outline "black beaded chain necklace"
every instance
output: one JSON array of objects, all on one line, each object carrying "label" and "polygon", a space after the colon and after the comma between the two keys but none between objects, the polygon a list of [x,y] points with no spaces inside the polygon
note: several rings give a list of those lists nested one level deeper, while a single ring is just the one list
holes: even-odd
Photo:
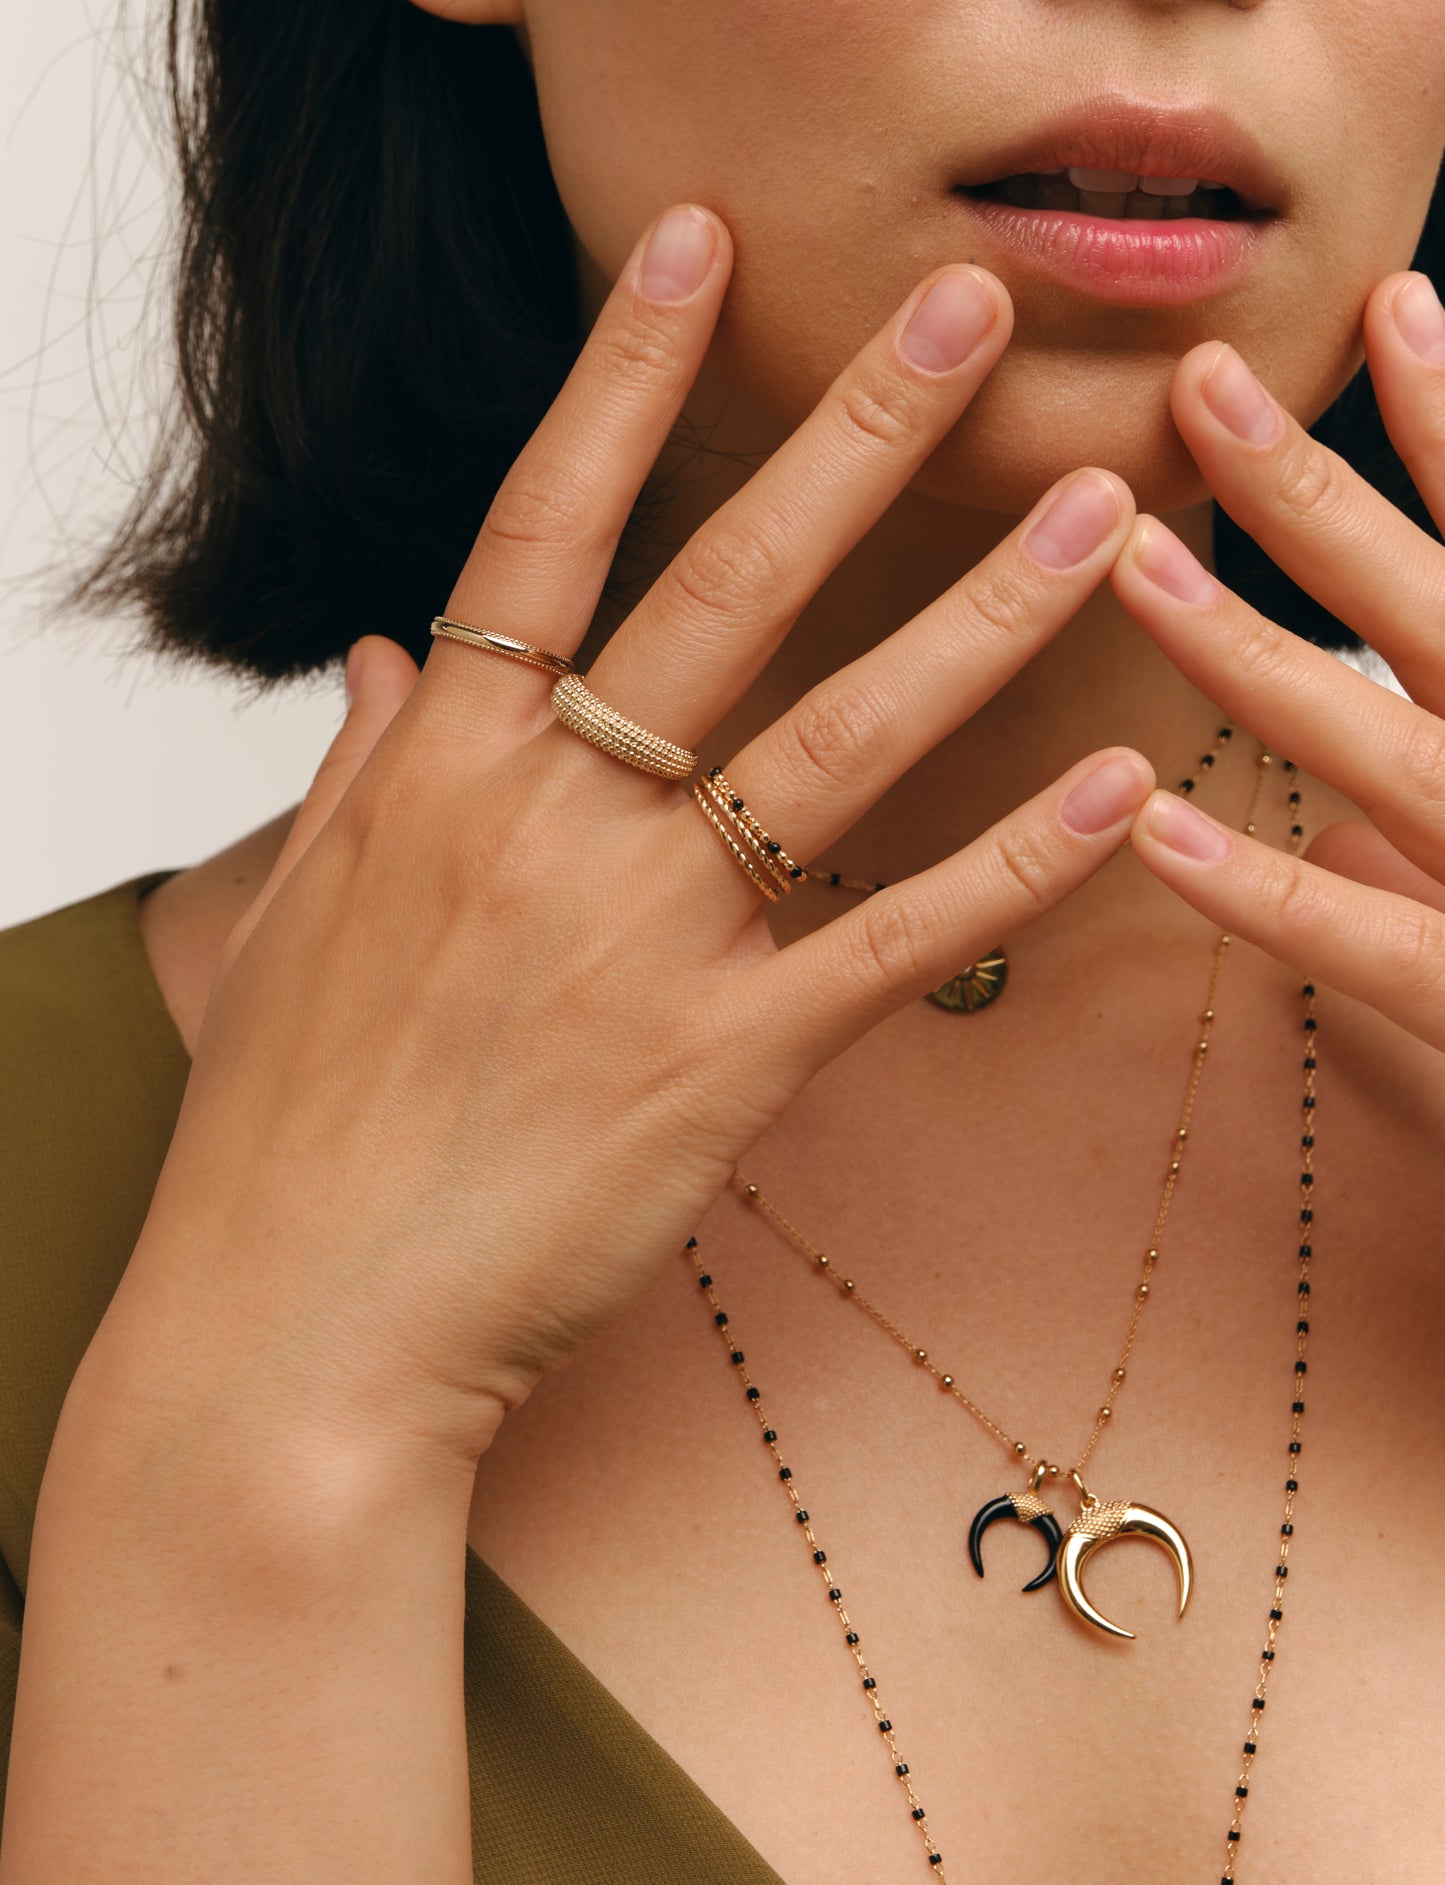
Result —
[{"label": "black beaded chain necklace", "polygon": [[[1234,1795],[1232,1817],[1225,1836],[1223,1885],[1235,1885],[1238,1848],[1276,1652],[1293,1536],[1303,1413],[1302,1383],[1307,1372],[1306,1349],[1309,1332],[1310,1267],[1313,1255],[1316,1043],[1315,986],[1307,980],[1302,987],[1304,1041],[1299,1226],[1295,1291],[1295,1351],[1283,1519],[1267,1626]],[[733,1172],[744,1197],[766,1211],[806,1255],[814,1268],[912,1354],[912,1358],[1032,1470],[1029,1492],[1006,1496],[1019,1520],[1044,1531],[1050,1542],[1051,1563],[1025,1590],[1036,1590],[1072,1563],[1073,1578],[1058,1577],[1062,1588],[1071,1580],[1076,1589],[1083,1560],[1109,1538],[1130,1529],[1145,1532],[1170,1548],[1180,1566],[1181,1600],[1179,1613],[1182,1617],[1190,1588],[1188,1553],[1181,1536],[1164,1520],[1171,1538],[1143,1523],[1129,1524],[1130,1512],[1161,1520],[1163,1516],[1122,1501],[1103,1503],[1089,1493],[1075,1467],[1070,1475],[1080,1491],[1081,1511],[1065,1536],[1040,1524],[1039,1514],[1048,1510],[1036,1494],[1044,1478],[1060,1479],[1061,1467],[1031,1453],[1023,1440],[1015,1440],[964,1394],[951,1374],[944,1373],[857,1289],[852,1277],[840,1275],[827,1254],[817,1249],[737,1171]],[[780,1451],[778,1436],[762,1405],[761,1391],[752,1380],[730,1316],[720,1304],[712,1274],[705,1267],[696,1237],[685,1245],[729,1359],[759,1426],[812,1562],[822,1578],[828,1602],[837,1616],[885,1749],[904,1792],[909,1815],[922,1838],[932,1877],[945,1880],[944,1860],[929,1830],[927,1815],[914,1790],[910,1766],[902,1757],[891,1718],[885,1708],[828,1556],[820,1544],[791,1468]],[[1197,1091],[1214,1010],[1213,999],[1223,959],[1232,938],[1221,935],[1215,953],[1208,1003],[1201,1018],[1206,1031],[1194,1054],[1183,1122],[1176,1132],[1163,1200],[1145,1260],[1145,1282],[1139,1285],[1123,1353],[1127,1359],[1149,1290],[1148,1278],[1159,1257],[1160,1234],[1181,1164],[1187,1124]],[[1290,761],[1281,763],[1288,782],[1289,852],[1297,857],[1303,848],[1298,771]],[[1122,1359],[1079,1465],[1087,1460],[1113,1412],[1113,1401],[1126,1376]],[[1261,750],[1254,798],[1244,830],[1253,835],[1260,783],[1273,758]],[[1099,1616],[1086,1601],[1076,1613],[1117,1637],[1131,1634]],[[1233,727],[1224,727],[1199,770],[1207,773],[1232,736]],[[976,1570],[983,1575],[976,1549],[980,1518],[1002,1506],[1002,1500],[981,1508],[969,1546]],[[1199,772],[1176,788],[1184,796],[1194,791]]]}]

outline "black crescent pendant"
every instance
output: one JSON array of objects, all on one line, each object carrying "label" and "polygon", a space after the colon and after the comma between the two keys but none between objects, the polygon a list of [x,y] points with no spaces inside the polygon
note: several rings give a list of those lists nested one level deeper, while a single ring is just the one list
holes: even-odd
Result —
[{"label": "black crescent pendant", "polygon": [[1036,1528],[1048,1542],[1049,1556],[1045,1568],[1021,1589],[1025,1594],[1040,1589],[1055,1577],[1058,1550],[1062,1537],[1061,1527],[1052,1513],[1032,1491],[1026,1494],[1003,1495],[988,1502],[975,1514],[970,1526],[968,1541],[969,1554],[973,1567],[980,1578],[984,1575],[981,1550],[982,1534],[997,1520],[1007,1517]]}]

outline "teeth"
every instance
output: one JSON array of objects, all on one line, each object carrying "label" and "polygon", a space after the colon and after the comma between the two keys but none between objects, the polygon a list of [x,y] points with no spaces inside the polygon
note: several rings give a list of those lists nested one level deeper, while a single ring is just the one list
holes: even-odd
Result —
[{"label": "teeth", "polygon": [[[1142,176],[1136,173],[1071,165],[1066,172],[1069,180],[1080,192],[1118,194],[1141,190],[1149,196],[1189,196],[1201,185],[1198,178]],[[1034,174],[1043,175],[1057,175],[1061,172],[1045,171]],[[1222,184],[1205,184],[1205,188],[1223,188]]]},{"label": "teeth", "polygon": [[[1171,220],[1193,216],[1212,218],[1228,213],[1215,195],[1200,187],[1187,193],[1150,193],[1141,186],[1123,190],[1080,190],[1071,179],[1073,172],[1024,173],[1000,180],[992,189],[995,200],[1035,211],[1073,212],[1113,219],[1140,220]],[[1179,178],[1176,183],[1191,181]]]},{"label": "teeth", "polygon": [[1071,166],[1067,172],[1070,182],[1082,192],[1127,193],[1138,186],[1139,180],[1137,174],[1123,171]]}]

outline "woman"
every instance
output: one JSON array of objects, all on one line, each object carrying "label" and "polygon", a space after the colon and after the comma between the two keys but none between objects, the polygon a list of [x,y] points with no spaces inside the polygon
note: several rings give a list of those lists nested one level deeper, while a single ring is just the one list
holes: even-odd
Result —
[{"label": "woman", "polygon": [[[25,1606],[0,1885],[66,1877],[707,1881],[1254,1877],[1434,1879],[1445,1827],[1416,1755],[1442,1732],[1437,1389],[1445,1024],[1445,665],[1436,634],[1445,567],[1445,325],[1420,258],[1445,136],[1445,49],[1433,0],[1155,0],[1067,7],[434,0],[444,19],[352,5],[206,7],[184,153],[191,214],[182,311],[193,449],[124,538],[105,581],[149,599],[160,634],[248,674],[284,675],[349,654],[350,713],[301,808],[195,867],[125,886],[7,937],[15,1159],[13,1297],[67,1363],[41,1436],[13,1415],[9,1562]],[[699,794],[553,710],[570,659],[602,705],[698,759]],[[1381,650],[1413,699],[1377,687],[1271,617]],[[1003,938],[1007,986],[973,1013],[921,998],[959,976],[980,996]],[[1372,388],[1393,448],[1367,483]],[[1106,1519],[1165,1548],[1097,1553]],[[530,662],[465,640],[468,628],[511,636]]]}]

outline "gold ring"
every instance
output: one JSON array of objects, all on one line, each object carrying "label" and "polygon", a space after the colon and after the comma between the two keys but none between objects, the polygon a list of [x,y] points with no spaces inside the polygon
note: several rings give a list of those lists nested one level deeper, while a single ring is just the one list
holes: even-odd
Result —
[{"label": "gold ring", "polygon": [[697,765],[697,754],[648,730],[603,702],[586,686],[582,676],[571,672],[558,680],[552,690],[551,699],[554,710],[563,724],[603,750],[637,768],[665,778],[680,780],[689,776]]},{"label": "gold ring", "polygon": [[[776,900],[779,892],[789,892],[794,883],[805,880],[809,873],[785,852],[779,842],[771,837],[727,779],[720,766],[713,766],[703,779],[693,781],[693,791],[698,803],[736,858],[771,899]],[[759,875],[721,823],[724,818],[779,888],[773,892],[759,880]]]},{"label": "gold ring", "polygon": [[438,616],[432,620],[430,632],[434,636],[443,636],[536,666],[560,676],[575,672],[575,665],[568,657],[536,647],[517,638],[491,630],[479,629],[443,616]]},{"label": "gold ring", "polygon": [[695,799],[703,813],[720,837],[735,860],[769,901],[775,903],[780,901],[782,892],[753,862],[726,827],[698,783],[694,780],[692,788]]}]

